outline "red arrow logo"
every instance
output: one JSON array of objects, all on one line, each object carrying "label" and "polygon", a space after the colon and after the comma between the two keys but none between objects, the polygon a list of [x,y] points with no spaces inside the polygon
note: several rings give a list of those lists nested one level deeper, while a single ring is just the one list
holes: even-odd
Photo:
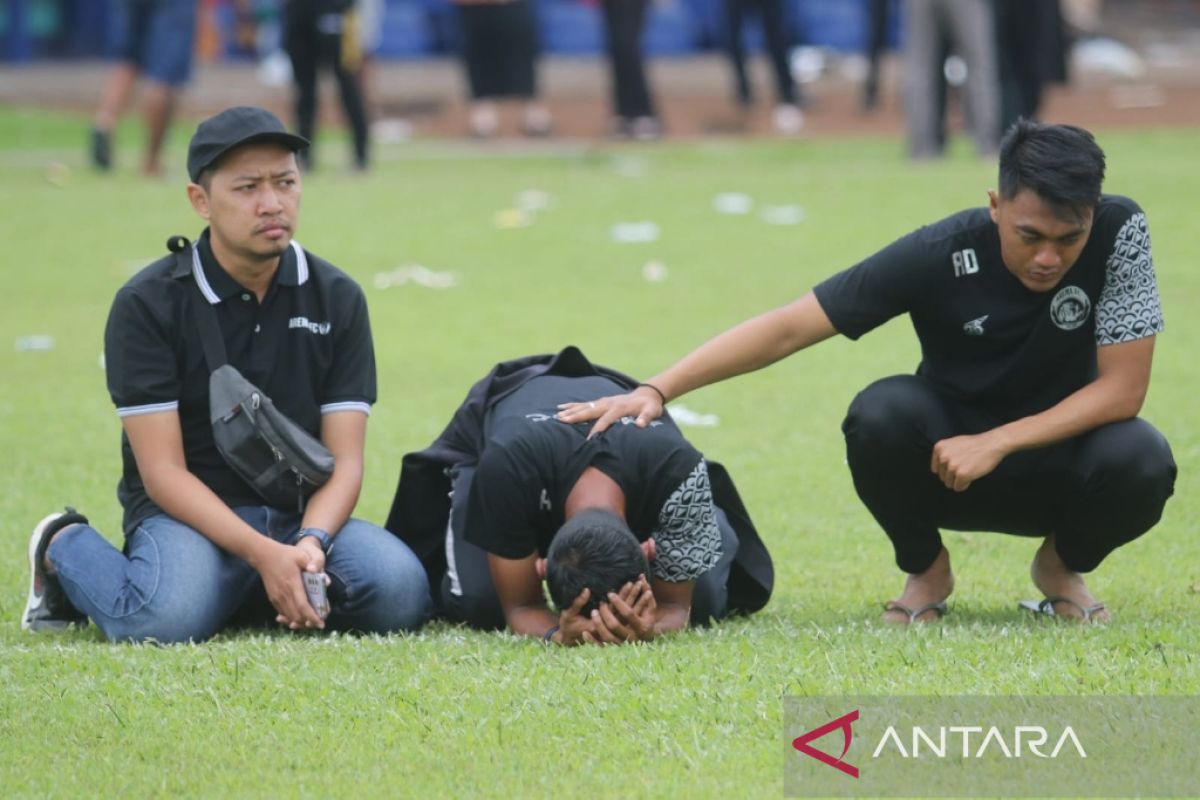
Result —
[{"label": "red arrow logo", "polygon": [[[800,752],[839,770],[856,779],[860,776],[858,768],[842,760],[848,751],[852,738],[852,723],[859,719],[859,712],[857,709],[832,721],[812,730],[793,740],[792,746]],[[809,743],[839,728],[843,731],[844,743],[840,756],[836,758],[809,745]]]}]

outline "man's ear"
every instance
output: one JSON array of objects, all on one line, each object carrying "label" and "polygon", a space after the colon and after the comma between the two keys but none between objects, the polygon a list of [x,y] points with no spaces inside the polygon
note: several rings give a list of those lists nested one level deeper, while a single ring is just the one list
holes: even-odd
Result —
[{"label": "man's ear", "polygon": [[211,213],[209,202],[208,194],[204,188],[198,184],[194,183],[190,183],[187,187],[188,198],[193,208],[199,216],[206,220],[210,219]]},{"label": "man's ear", "polygon": [[535,562],[535,567],[538,577],[543,580],[546,578],[546,565],[547,563],[545,558],[538,558]]},{"label": "man's ear", "polygon": [[991,218],[994,223],[998,223],[998,217],[999,197],[995,190],[988,190],[989,204],[989,211]]},{"label": "man's ear", "polygon": [[641,543],[639,543],[648,562],[653,562],[656,558],[656,546],[654,538],[649,538]]}]

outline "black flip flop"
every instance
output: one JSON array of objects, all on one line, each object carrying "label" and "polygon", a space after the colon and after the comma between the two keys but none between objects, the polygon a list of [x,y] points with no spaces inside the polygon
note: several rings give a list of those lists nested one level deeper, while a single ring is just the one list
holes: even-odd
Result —
[{"label": "black flip flop", "polygon": [[1090,607],[1086,607],[1075,601],[1064,596],[1051,596],[1038,601],[1030,600],[1018,602],[1019,607],[1032,613],[1052,617],[1063,617],[1056,612],[1054,607],[1056,603],[1065,603],[1079,610],[1081,615],[1079,622],[1090,622],[1094,615],[1106,609],[1105,603],[1098,603]]}]

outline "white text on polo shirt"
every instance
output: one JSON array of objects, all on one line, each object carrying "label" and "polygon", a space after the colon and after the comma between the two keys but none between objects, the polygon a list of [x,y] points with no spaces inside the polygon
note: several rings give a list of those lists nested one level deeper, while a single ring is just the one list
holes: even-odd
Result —
[{"label": "white text on polo shirt", "polygon": [[289,329],[302,328],[309,330],[312,334],[325,335],[330,333],[332,327],[330,322],[312,322],[306,317],[301,316],[291,318],[288,325]]}]

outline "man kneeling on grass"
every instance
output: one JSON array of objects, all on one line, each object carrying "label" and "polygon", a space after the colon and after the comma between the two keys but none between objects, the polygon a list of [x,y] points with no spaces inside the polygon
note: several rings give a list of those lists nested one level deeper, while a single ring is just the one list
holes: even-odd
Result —
[{"label": "man kneeling on grass", "polygon": [[[637,385],[625,375],[592,364],[571,346],[555,356],[533,356],[502,363],[474,385],[442,435],[425,451],[407,454],[387,527],[412,547],[425,564],[441,617],[483,629],[503,629],[565,645],[641,641],[738,612],[750,613],[766,605],[773,585],[773,564],[726,472],[689,444],[668,416],[645,428],[617,423],[601,435],[591,436],[592,424],[568,425],[553,419],[559,404]],[[541,584],[544,577],[557,613],[549,607]]]}]

